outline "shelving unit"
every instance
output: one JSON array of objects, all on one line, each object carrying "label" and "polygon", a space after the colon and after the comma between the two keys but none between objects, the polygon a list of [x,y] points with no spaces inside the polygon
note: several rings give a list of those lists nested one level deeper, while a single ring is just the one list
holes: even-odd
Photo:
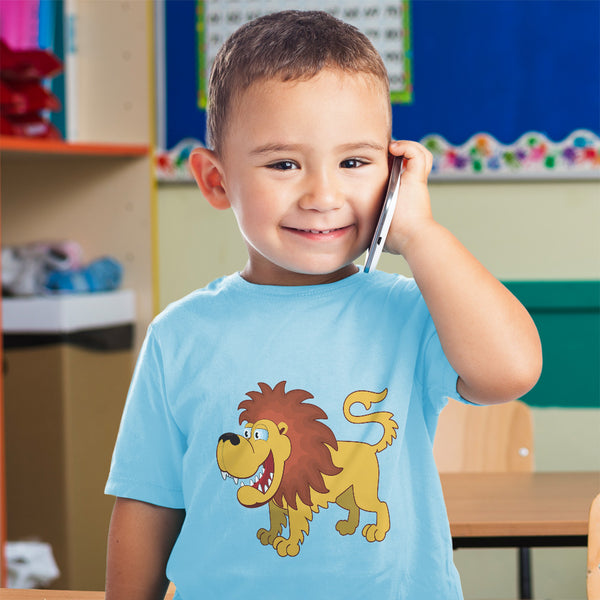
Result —
[{"label": "shelving unit", "polygon": [[2,170],[1,194],[2,206],[2,244],[8,246],[35,241],[68,239],[77,241],[82,245],[86,261],[106,255],[113,256],[124,265],[124,287],[134,289],[137,297],[137,348],[153,312],[152,218],[151,203],[153,195],[149,147],[135,145],[116,145],[106,146],[64,144],[45,152],[36,144],[16,149],[1,148]]},{"label": "shelving unit", "polygon": [[66,142],[62,140],[46,139],[38,139],[0,136],[0,150],[4,156],[20,156],[25,157],[29,155],[44,155],[48,157],[65,155],[80,156],[95,156],[99,157],[106,156],[125,157],[146,156],[149,151],[148,145],[140,144],[118,144],[74,142]]},{"label": "shelving unit", "polygon": [[[1,239],[3,247],[37,241],[74,240],[82,246],[86,262],[107,255],[116,258],[124,267],[123,287],[135,291],[136,307],[134,355],[138,350],[156,306],[154,276],[154,216],[155,188],[152,175],[151,101],[152,97],[152,3],[148,0],[109,2],[105,0],[75,0],[78,56],[77,83],[77,107],[78,137],[76,141],[36,140],[0,137],[1,183]],[[83,568],[78,557],[68,565],[61,565],[66,576],[60,582],[80,589],[101,588],[104,579]],[[6,515],[5,499],[0,497],[0,542],[6,534],[1,525],[7,522],[10,535],[10,514]],[[86,453],[86,442],[79,431],[66,432],[65,438],[79,439],[78,452]],[[79,512],[78,520],[69,524],[68,540],[73,543],[78,534],[70,529],[86,527]],[[99,498],[103,520],[110,511],[111,500]],[[0,407],[0,428],[9,413],[3,403]],[[124,402],[124,397],[107,398],[107,402]],[[103,488],[94,486],[93,495],[102,495]],[[68,422],[65,427],[77,430],[78,423]],[[106,477],[107,472],[98,473],[99,483]],[[57,488],[73,484],[56,481]],[[88,546],[97,545],[96,539],[88,539]],[[9,477],[6,496],[11,494]],[[6,447],[6,456],[10,455],[11,447]],[[73,496],[72,489],[63,493]],[[118,414],[112,407],[109,414]],[[10,402],[5,393],[4,403]]]}]

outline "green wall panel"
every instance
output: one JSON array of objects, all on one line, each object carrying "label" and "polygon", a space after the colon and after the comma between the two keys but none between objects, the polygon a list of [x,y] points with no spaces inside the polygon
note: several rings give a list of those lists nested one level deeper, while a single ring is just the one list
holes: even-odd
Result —
[{"label": "green wall panel", "polygon": [[535,388],[523,398],[528,405],[540,407],[600,408],[600,281],[528,281],[524,282],[505,282],[506,286],[517,296],[531,314],[538,328],[542,342],[544,362],[541,378]]}]

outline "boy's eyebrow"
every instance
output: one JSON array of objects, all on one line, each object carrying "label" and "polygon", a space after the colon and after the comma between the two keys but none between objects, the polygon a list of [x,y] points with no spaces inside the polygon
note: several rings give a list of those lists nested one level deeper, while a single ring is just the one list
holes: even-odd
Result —
[{"label": "boy's eyebrow", "polygon": [[276,152],[283,152],[296,151],[300,149],[302,145],[296,144],[290,144],[270,143],[258,147],[251,150],[250,153],[252,155],[259,155],[271,153]]},{"label": "boy's eyebrow", "polygon": [[387,149],[387,148],[375,142],[367,141],[361,141],[340,145],[342,146],[337,147],[337,150],[344,151],[349,151],[367,149],[378,151],[383,151]]},{"label": "boy's eyebrow", "polygon": [[[301,150],[303,146],[300,144],[292,144],[270,143],[257,147],[250,151],[250,155],[259,155],[277,152],[284,152],[297,151]],[[383,151],[387,149],[380,144],[370,141],[359,141],[340,145],[341,146],[336,147],[336,151],[342,151],[342,152],[363,150],[368,149],[376,151]]]}]

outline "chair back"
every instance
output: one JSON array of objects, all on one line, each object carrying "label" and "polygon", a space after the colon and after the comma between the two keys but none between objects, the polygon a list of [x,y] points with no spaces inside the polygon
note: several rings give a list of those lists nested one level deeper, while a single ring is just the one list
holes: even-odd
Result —
[{"label": "chair back", "polygon": [[589,520],[588,543],[587,570],[587,594],[588,600],[600,600],[600,493],[595,498],[591,506]]},{"label": "chair back", "polygon": [[439,472],[529,472],[533,470],[534,461],[532,416],[529,407],[521,401],[516,401],[482,407],[470,405],[451,399],[440,414],[434,446],[434,456]]}]

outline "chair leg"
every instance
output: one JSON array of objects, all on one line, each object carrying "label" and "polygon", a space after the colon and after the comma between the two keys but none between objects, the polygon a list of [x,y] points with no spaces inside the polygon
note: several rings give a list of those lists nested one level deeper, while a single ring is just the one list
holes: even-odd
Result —
[{"label": "chair leg", "polygon": [[526,547],[519,547],[519,598],[522,600],[528,600],[532,599],[531,563],[530,548]]}]

